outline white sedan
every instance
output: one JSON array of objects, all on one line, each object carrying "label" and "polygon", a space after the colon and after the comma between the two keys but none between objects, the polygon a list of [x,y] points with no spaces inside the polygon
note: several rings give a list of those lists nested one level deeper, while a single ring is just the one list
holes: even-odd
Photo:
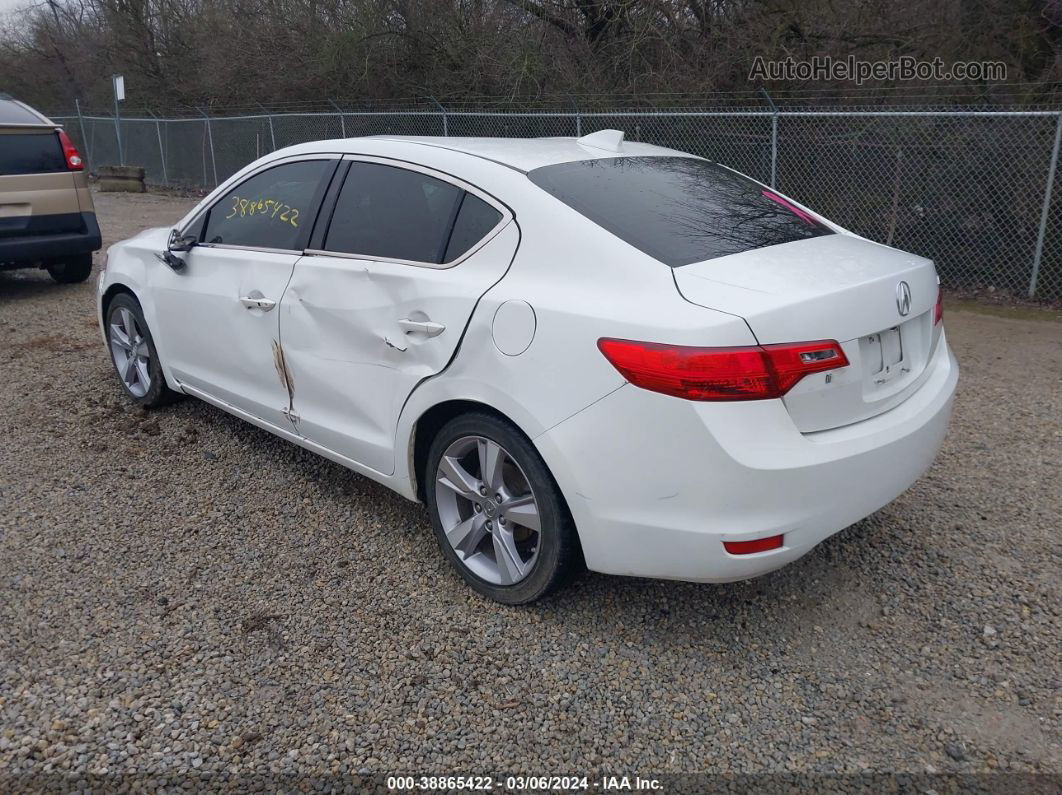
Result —
[{"label": "white sedan", "polygon": [[897,497],[930,466],[945,433],[959,370],[943,336],[939,282],[932,261],[857,237],[778,192],[717,163],[603,131],[577,139],[368,138],[312,142],[273,152],[225,181],[172,229],[153,229],[111,247],[98,287],[99,313],[106,344],[128,398],[150,409],[183,394],[194,396],[427,504],[440,548],[474,590],[504,603],[525,603],[542,596],[580,566],[611,574],[716,582],[749,578],[778,568]]}]

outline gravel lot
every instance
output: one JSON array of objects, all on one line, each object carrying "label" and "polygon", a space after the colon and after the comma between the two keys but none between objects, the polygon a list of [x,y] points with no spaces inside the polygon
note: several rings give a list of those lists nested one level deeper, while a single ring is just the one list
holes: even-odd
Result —
[{"label": "gravel lot", "polygon": [[[0,562],[0,771],[154,774],[236,780],[248,773],[418,772],[619,773],[818,771],[1062,772],[1062,553],[1062,321],[1049,312],[945,310],[948,333],[963,368],[956,412],[943,452],[932,470],[903,497],[780,572],[752,582],[717,587],[583,575],[568,590],[530,608],[507,608],[479,599],[451,573],[434,543],[425,511],[373,483],[192,399],[148,415],[125,402],[96,328],[93,284],[59,287],[42,272],[0,273]],[[96,198],[107,241],[176,220],[193,201],[158,195],[102,196]]]}]

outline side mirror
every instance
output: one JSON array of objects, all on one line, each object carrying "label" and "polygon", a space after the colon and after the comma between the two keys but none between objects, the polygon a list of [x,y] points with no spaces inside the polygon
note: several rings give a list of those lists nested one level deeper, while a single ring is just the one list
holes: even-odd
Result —
[{"label": "side mirror", "polygon": [[172,229],[169,237],[166,250],[160,254],[156,254],[157,258],[177,273],[183,272],[186,267],[186,262],[173,252],[186,252],[190,250],[197,244],[198,240],[196,236],[192,235],[181,236],[176,229]]},{"label": "side mirror", "polygon": [[168,251],[173,252],[187,252],[198,243],[198,238],[194,235],[187,235],[181,236],[175,228],[170,233],[168,244]]}]

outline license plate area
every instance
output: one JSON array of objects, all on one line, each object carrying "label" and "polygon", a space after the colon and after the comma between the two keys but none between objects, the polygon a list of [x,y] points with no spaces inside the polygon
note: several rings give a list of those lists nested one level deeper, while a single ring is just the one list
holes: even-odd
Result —
[{"label": "license plate area", "polygon": [[904,338],[901,325],[865,337],[860,340],[862,359],[871,385],[879,387],[889,384],[911,370],[910,363],[905,353]]}]

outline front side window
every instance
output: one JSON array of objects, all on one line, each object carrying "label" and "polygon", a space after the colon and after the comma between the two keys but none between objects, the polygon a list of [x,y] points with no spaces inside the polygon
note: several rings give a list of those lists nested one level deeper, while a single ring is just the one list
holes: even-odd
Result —
[{"label": "front side window", "polygon": [[314,219],[318,191],[323,178],[336,165],[334,160],[317,159],[279,165],[252,176],[230,191],[211,208],[203,237],[204,243],[290,250],[302,250]]},{"label": "front side window", "polygon": [[[394,166],[365,162],[353,162],[339,194],[324,245],[324,250],[373,258],[440,264],[452,261],[463,254],[496,225],[502,216],[495,208],[457,186],[422,173]],[[493,222],[484,227],[492,216]]]},{"label": "front side window", "polygon": [[764,186],[712,162],[690,157],[642,156],[577,161],[541,167],[528,172],[532,182],[616,236],[669,266],[676,267],[754,249],[833,233],[824,223]]}]

